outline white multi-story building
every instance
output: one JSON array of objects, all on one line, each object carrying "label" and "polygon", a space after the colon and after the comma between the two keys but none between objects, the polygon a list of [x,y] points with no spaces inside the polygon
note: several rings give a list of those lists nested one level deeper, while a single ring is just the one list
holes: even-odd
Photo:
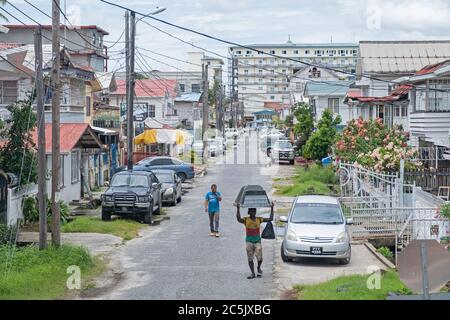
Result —
[{"label": "white multi-story building", "polygon": [[[292,98],[290,91],[290,82],[293,77],[308,64],[343,71],[350,73],[355,73],[358,53],[358,44],[348,43],[297,44],[289,41],[284,44],[262,44],[248,45],[252,50],[236,46],[228,48],[232,58],[236,62],[230,64],[231,72],[238,79],[234,83],[238,93],[239,100],[244,102],[244,111],[246,115],[264,108],[264,102],[278,103],[282,105],[290,105]],[[297,62],[291,59],[300,60]]]}]

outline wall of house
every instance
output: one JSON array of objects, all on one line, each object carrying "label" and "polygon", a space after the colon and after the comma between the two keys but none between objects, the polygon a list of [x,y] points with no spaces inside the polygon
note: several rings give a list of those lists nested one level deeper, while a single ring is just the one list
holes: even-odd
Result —
[{"label": "wall of house", "polygon": [[421,138],[436,145],[444,146],[450,148],[450,139],[449,135],[450,125],[450,112],[415,112],[410,114],[409,119],[409,126],[411,137],[412,142],[417,143],[418,139]]},{"label": "wall of house", "polygon": [[[137,104],[142,103],[146,103],[149,105],[155,105],[155,118],[160,119],[164,118],[163,117],[163,112],[166,111],[167,113],[165,102],[165,98],[163,97],[156,97],[158,98],[150,97],[138,97],[137,99],[136,97],[134,103]],[[110,104],[111,106],[120,107],[121,103],[126,103],[126,99],[125,95],[114,95],[111,97]],[[173,99],[169,98],[168,102],[172,103],[173,106]]]},{"label": "wall of house", "polygon": [[175,102],[175,109],[177,110],[177,114],[179,117],[180,122],[187,118],[188,122],[193,123],[194,111],[194,105],[196,105],[196,103],[190,102]]},{"label": "wall of house", "polygon": [[[62,154],[62,160],[61,165],[63,169],[62,171],[64,176],[63,180],[63,184],[61,187],[59,199],[62,200],[68,204],[73,201],[79,201],[81,198],[81,183],[79,178],[76,182],[72,183],[71,178],[71,157],[70,152],[66,154]],[[52,169],[51,159],[51,155],[47,155],[47,168],[50,173]],[[51,190],[51,177],[47,182],[47,190]],[[75,152],[78,149],[74,149]],[[79,156],[81,153],[79,151]]]},{"label": "wall of house", "polygon": [[[318,121],[321,117],[324,110],[328,108],[328,98],[338,98],[339,100],[339,115],[341,116],[342,122],[341,120],[341,125],[345,125],[347,122],[353,118],[351,111],[348,105],[344,104],[344,97],[337,97],[327,96],[325,97],[318,97],[318,99],[313,99],[315,100],[316,108],[316,120]],[[314,98],[310,98],[311,100]]]}]

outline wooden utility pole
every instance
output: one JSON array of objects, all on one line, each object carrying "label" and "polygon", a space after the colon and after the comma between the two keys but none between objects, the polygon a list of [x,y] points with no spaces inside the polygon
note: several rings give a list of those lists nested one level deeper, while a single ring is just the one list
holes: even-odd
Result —
[{"label": "wooden utility pole", "polygon": [[39,248],[42,250],[47,248],[47,211],[46,207],[47,203],[46,180],[46,175],[47,167],[46,163],[45,136],[44,86],[43,79],[43,64],[42,41],[42,27],[39,25],[36,30],[34,38],[35,54],[35,66],[36,70],[35,77],[36,99],[37,117],[38,145],[38,193],[39,215]]},{"label": "wooden utility pole", "polygon": [[208,80],[208,64],[202,64],[203,91],[203,99],[202,126],[203,148],[203,163],[205,164],[207,160],[208,156],[208,139],[209,117],[208,94],[209,87]]},{"label": "wooden utility pole", "polygon": [[[129,52],[129,11],[125,11],[125,53],[126,65],[125,63],[126,69],[126,84],[125,82],[126,90],[126,101],[125,103],[126,107],[124,111],[125,112],[124,117],[125,115],[124,119],[127,119],[127,116],[128,112],[127,112],[129,97],[128,98],[129,92]],[[125,132],[127,137],[127,145],[128,143],[128,122],[121,123],[121,129],[122,133]],[[122,157],[121,156],[121,161],[126,161],[127,167],[128,165],[128,160],[126,160]],[[124,128],[124,123],[126,123],[127,129]],[[127,148],[127,155],[128,153],[128,146]],[[123,166],[126,163],[122,163]],[[124,153],[124,150],[121,151]],[[128,155],[127,158],[128,159]]]},{"label": "wooden utility pole", "polygon": [[60,228],[60,215],[58,202],[59,194],[60,157],[60,26],[60,13],[59,9],[60,5],[60,0],[52,0],[52,52],[53,60],[51,77],[52,97],[52,185],[51,192],[52,214],[52,244],[59,247],[61,243]]},{"label": "wooden utility pole", "polygon": [[128,153],[127,162],[127,166],[128,170],[132,170],[133,166],[133,151],[134,129],[134,116],[133,112],[134,108],[134,98],[135,76],[134,72],[135,62],[135,26],[136,28],[135,12],[131,11],[129,44],[129,69],[126,71],[129,76],[129,85],[127,95],[127,148],[128,146],[127,155]]}]

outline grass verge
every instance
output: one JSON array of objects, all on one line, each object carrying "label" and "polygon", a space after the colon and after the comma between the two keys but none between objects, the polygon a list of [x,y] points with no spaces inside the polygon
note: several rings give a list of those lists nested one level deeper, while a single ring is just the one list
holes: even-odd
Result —
[{"label": "grass verge", "polygon": [[[66,283],[70,274],[66,273],[69,266],[79,266],[81,273],[81,287],[83,288],[93,277],[104,270],[104,264],[98,259],[91,257],[85,248],[67,245],[64,245],[59,248],[54,247],[50,247],[46,250],[40,250],[35,246],[17,247],[13,249],[13,255],[10,255],[10,248],[6,246],[0,246],[0,300],[33,299],[42,299],[46,300],[60,298],[69,292]],[[6,261],[10,262],[6,266]]]},{"label": "grass verge", "polygon": [[[298,169],[296,174],[289,179],[290,184],[285,185],[279,184],[274,185],[277,194],[288,196],[294,196],[310,194],[328,195],[334,193],[334,189],[338,182],[338,178],[331,167],[324,167],[317,165],[313,165],[309,167],[302,167]],[[282,180],[274,180],[278,182]]]},{"label": "grass verge", "polygon": [[90,217],[82,216],[84,217],[79,217],[68,223],[64,224],[61,228],[62,232],[71,233],[75,232],[96,233],[111,234],[122,238],[125,240],[130,240],[134,238],[138,235],[139,230],[146,226],[138,222],[132,220],[116,219],[109,221],[103,221],[97,217]]},{"label": "grass verge", "polygon": [[392,292],[398,294],[411,294],[411,292],[400,280],[397,273],[393,271],[383,271],[380,283],[380,289],[369,290],[367,285],[367,281],[370,275],[360,275],[342,276],[320,284],[303,286],[299,285],[294,287],[297,292],[297,299],[302,300],[385,300],[389,293]]}]

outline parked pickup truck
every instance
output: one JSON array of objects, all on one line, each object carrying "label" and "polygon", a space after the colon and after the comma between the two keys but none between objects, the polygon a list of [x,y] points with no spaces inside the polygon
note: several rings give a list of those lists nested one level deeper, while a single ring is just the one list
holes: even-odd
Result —
[{"label": "parked pickup truck", "polygon": [[289,140],[278,140],[273,144],[270,155],[272,162],[285,161],[289,161],[290,164],[294,164],[295,156],[295,149]]},{"label": "parked pickup truck", "polygon": [[137,216],[145,223],[152,224],[152,213],[159,214],[162,207],[161,190],[161,184],[152,172],[142,171],[123,171],[115,174],[108,189],[101,195],[102,203],[102,221],[109,221],[112,215],[124,215]]}]

